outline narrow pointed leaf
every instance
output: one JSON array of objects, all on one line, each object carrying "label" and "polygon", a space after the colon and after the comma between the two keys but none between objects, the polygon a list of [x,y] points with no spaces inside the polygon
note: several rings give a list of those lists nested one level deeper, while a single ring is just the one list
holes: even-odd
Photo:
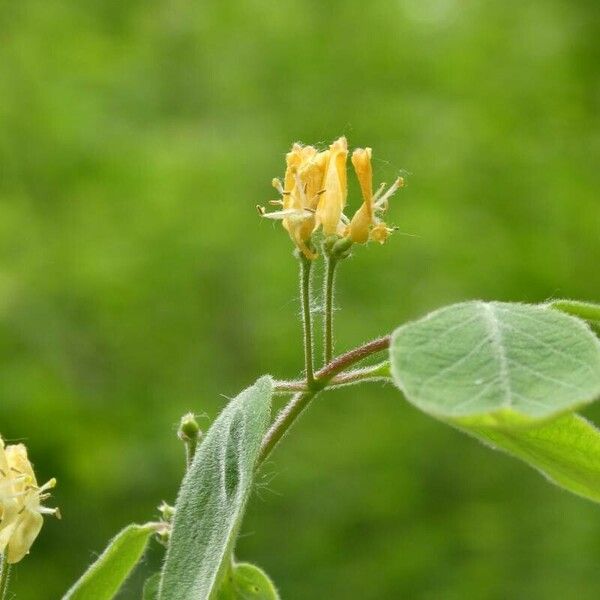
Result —
[{"label": "narrow pointed leaf", "polygon": [[575,409],[600,397],[600,342],[583,321],[556,310],[538,306],[477,301],[453,305],[434,312],[421,320],[404,325],[394,332],[390,349],[393,379],[411,403],[438,418],[462,421],[471,417],[486,418],[488,425],[511,426],[546,419]]},{"label": "narrow pointed leaf", "polygon": [[501,429],[473,423],[468,427],[459,427],[474,436],[484,443],[507,453],[524,461],[538,470],[552,482],[578,495],[600,503],[600,431],[585,419],[575,414],[568,414],[527,428]]},{"label": "narrow pointed leaf", "polygon": [[149,538],[156,530],[155,524],[138,525],[132,524],[125,528],[110,541],[106,549],[64,596],[62,600],[111,600],[138,563],[144,552]]},{"label": "narrow pointed leaf", "polygon": [[546,305],[550,307],[578,317],[587,321],[591,328],[600,336],[600,304],[573,300],[561,299],[563,300],[554,300]]},{"label": "narrow pointed leaf", "polygon": [[215,600],[279,600],[279,596],[274,585],[268,576],[257,566],[247,563],[235,563],[223,580]]},{"label": "narrow pointed leaf", "polygon": [[562,299],[560,300],[554,300],[547,305],[553,308],[559,310],[586,320],[600,321],[600,304],[573,300]]},{"label": "narrow pointed leaf", "polygon": [[273,384],[269,377],[263,377],[232,400],[213,423],[196,452],[193,462],[185,476],[176,501],[172,532],[159,588],[159,600],[206,600],[214,598],[229,565],[236,538],[253,482],[253,475],[262,439],[268,425]]}]

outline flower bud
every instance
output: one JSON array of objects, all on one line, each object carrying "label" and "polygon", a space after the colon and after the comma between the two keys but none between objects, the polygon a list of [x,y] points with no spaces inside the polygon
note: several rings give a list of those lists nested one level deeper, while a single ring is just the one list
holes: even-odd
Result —
[{"label": "flower bud", "polygon": [[369,239],[383,244],[393,229],[387,227],[379,216],[387,210],[389,198],[404,184],[403,178],[398,178],[390,188],[384,193],[385,184],[382,184],[376,194],[373,194],[372,183],[371,148],[358,148],[353,152],[352,163],[362,191],[363,203],[355,213],[346,230],[346,236],[355,243],[366,243]]},{"label": "flower bud", "polygon": [[186,413],[181,419],[178,431],[178,437],[183,441],[196,441],[203,435],[193,413]]},{"label": "flower bud", "polygon": [[323,226],[323,234],[328,235],[340,234],[342,229],[341,222],[342,214],[346,204],[347,192],[346,162],[347,158],[347,142],[345,137],[341,137],[331,144],[328,164],[323,184],[324,191],[319,200],[316,213],[317,223]]}]

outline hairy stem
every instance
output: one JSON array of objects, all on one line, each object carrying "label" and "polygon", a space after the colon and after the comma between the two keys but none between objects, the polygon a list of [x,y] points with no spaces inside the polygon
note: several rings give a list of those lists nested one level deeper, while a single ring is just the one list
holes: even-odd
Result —
[{"label": "hairy stem", "polygon": [[313,350],[312,327],[311,300],[311,273],[312,261],[301,254],[300,259],[300,285],[304,344],[305,374],[307,385],[311,386],[314,382]]},{"label": "hairy stem", "polygon": [[316,377],[319,382],[327,382],[336,375],[354,364],[375,353],[389,348],[391,336],[388,335],[378,338],[345,353],[335,358],[329,363],[316,373]]},{"label": "hairy stem", "polygon": [[10,576],[11,565],[7,561],[6,553],[1,557],[0,574],[0,600],[5,600],[8,588]]},{"label": "hairy stem", "polygon": [[334,293],[335,273],[338,261],[334,256],[326,255],[326,264],[324,284],[324,298],[325,302],[324,325],[324,365],[327,365],[331,360],[333,356],[333,349],[334,345],[333,336],[333,307]]},{"label": "hairy stem", "polygon": [[386,360],[378,364],[341,373],[330,380],[327,387],[339,387],[356,383],[368,381],[390,380],[390,362]]},{"label": "hairy stem", "polygon": [[290,401],[280,412],[263,439],[259,456],[257,463],[257,467],[262,464],[293,423],[308,405],[313,398],[318,394],[319,390],[308,390],[303,392],[299,392],[294,395]]},{"label": "hairy stem", "polygon": [[184,443],[185,449],[186,464],[186,468],[190,468],[192,464],[197,446],[198,440],[194,439],[195,440],[190,439]]},{"label": "hairy stem", "polygon": [[[359,369],[343,372],[329,380],[326,388],[329,389],[360,382],[370,382],[390,379],[390,364],[387,360],[377,364]],[[308,390],[305,382],[301,380],[294,380],[290,381],[274,381],[275,392],[280,393],[303,392]]]},{"label": "hairy stem", "polygon": [[[257,463],[257,467],[262,464],[295,421],[315,396],[331,382],[335,376],[351,366],[373,354],[388,348],[390,343],[390,335],[369,342],[337,357],[316,373],[316,379],[311,383],[307,383],[307,389],[297,392],[290,401],[281,411],[265,435]],[[376,365],[378,370],[383,369],[383,363]]]}]

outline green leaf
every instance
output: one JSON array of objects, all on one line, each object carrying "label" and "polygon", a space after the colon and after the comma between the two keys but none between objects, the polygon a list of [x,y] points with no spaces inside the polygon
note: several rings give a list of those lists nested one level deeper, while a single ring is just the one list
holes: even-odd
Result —
[{"label": "green leaf", "polygon": [[600,336],[600,304],[571,300],[564,300],[555,300],[547,304],[547,306],[586,320],[592,329]]},{"label": "green leaf", "polygon": [[274,585],[268,576],[257,566],[247,563],[235,563],[223,580],[216,597],[216,600],[279,600],[279,596]]},{"label": "green leaf", "polygon": [[156,530],[156,525],[151,524],[139,525],[133,524],[126,527],[110,541],[106,549],[66,594],[62,600],[109,600],[113,598],[121,586],[133,570],[143,554],[149,538]]},{"label": "green leaf", "polygon": [[574,414],[567,414],[546,422],[529,427],[510,430],[504,430],[482,425],[473,425],[460,428],[486,444],[501,450],[526,462],[538,470],[552,482],[576,494],[600,502],[600,431],[582,417]]},{"label": "green leaf", "polygon": [[158,596],[159,585],[161,573],[157,572],[147,578],[144,584],[142,600],[157,600]]},{"label": "green leaf", "polygon": [[550,418],[600,398],[600,342],[583,321],[550,308],[530,305],[474,301],[447,307],[432,313],[421,320],[404,325],[394,332],[390,349],[393,379],[409,401],[422,410],[436,417],[468,425],[471,418],[475,417],[478,424],[512,427]]},{"label": "green leaf", "polygon": [[600,321],[600,304],[572,300],[562,299],[560,300],[554,300],[546,305],[550,307],[587,320],[596,321]]},{"label": "green leaf", "polygon": [[213,423],[196,452],[193,462],[185,476],[177,499],[170,542],[162,574],[159,593],[160,600],[205,600],[213,598],[228,567],[236,538],[253,482],[254,471],[262,439],[268,426],[273,385],[270,377],[263,377],[232,400]]}]

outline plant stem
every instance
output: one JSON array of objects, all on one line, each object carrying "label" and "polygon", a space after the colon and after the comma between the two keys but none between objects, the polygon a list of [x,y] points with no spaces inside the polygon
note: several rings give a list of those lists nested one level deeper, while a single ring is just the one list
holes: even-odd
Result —
[{"label": "plant stem", "polygon": [[197,446],[197,439],[195,440],[190,440],[185,442],[185,450],[186,464],[186,468],[189,469],[192,464]]},{"label": "plant stem", "polygon": [[8,588],[10,576],[11,565],[7,561],[6,556],[4,553],[1,558],[0,575],[0,600],[5,600]]},{"label": "plant stem", "polygon": [[[265,435],[257,463],[257,467],[262,464],[298,417],[318,393],[327,386],[334,377],[352,365],[377,352],[387,349],[390,343],[390,335],[371,341],[364,345],[356,348],[334,359],[327,365],[317,372],[316,377],[310,385],[307,381],[307,389],[296,393],[290,401],[281,411]],[[378,370],[382,369],[382,364],[376,366]]]},{"label": "plant stem", "polygon": [[316,373],[316,377],[319,382],[327,382],[335,376],[354,364],[375,353],[389,348],[391,338],[390,334],[371,341],[363,345],[353,349],[333,359],[329,364],[325,366]]},{"label": "plant stem", "polygon": [[290,401],[280,412],[263,439],[259,456],[257,463],[257,467],[262,464],[293,423],[308,405],[313,398],[317,395],[319,390],[308,390],[303,392],[299,392],[294,395]]},{"label": "plant stem", "polygon": [[326,265],[324,285],[325,312],[324,315],[324,365],[328,364],[331,360],[333,356],[333,302],[334,294],[335,272],[338,261],[334,256],[326,254]]},{"label": "plant stem", "polygon": [[390,380],[390,366],[389,361],[383,361],[383,362],[370,366],[342,373],[332,378],[329,382],[327,387],[340,387],[356,383],[368,381],[373,381]]},{"label": "plant stem", "polygon": [[313,349],[312,330],[311,297],[311,273],[312,261],[301,254],[299,259],[300,261],[300,286],[302,311],[304,346],[305,374],[307,385],[310,387],[314,382]]},{"label": "plant stem", "polygon": [[[335,388],[359,382],[368,382],[386,380],[390,379],[390,368],[389,361],[384,361],[380,363],[360,369],[344,372],[337,375],[330,380],[327,385],[327,389]],[[296,380],[291,381],[274,381],[275,393],[303,392],[308,390],[304,381]]]}]

